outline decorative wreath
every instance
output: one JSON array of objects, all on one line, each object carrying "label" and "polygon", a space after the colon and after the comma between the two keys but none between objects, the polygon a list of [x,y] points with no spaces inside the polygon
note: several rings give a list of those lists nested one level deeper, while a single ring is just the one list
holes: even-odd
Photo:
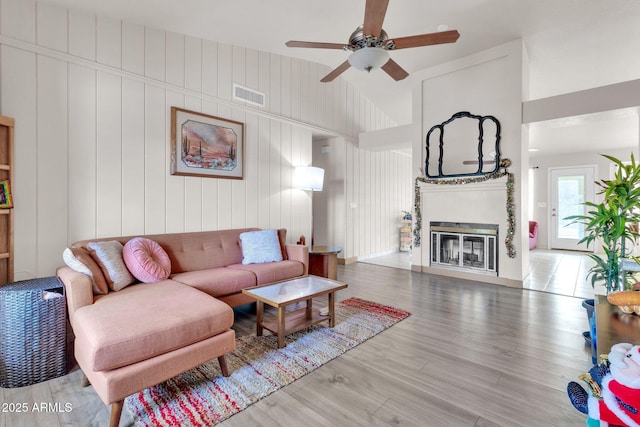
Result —
[{"label": "decorative wreath", "polygon": [[510,258],[516,258],[516,251],[513,242],[516,226],[514,196],[514,175],[506,171],[506,169],[511,163],[509,159],[502,159],[500,165],[505,170],[478,176],[447,179],[438,179],[422,177],[417,177],[415,181],[415,200],[414,204],[416,224],[414,228],[414,247],[419,247],[421,243],[421,230],[422,226],[421,207],[420,183],[434,184],[439,185],[461,185],[471,183],[478,183],[507,176],[507,198],[506,202],[507,220],[507,234],[505,238],[505,244],[507,249],[507,253]]}]

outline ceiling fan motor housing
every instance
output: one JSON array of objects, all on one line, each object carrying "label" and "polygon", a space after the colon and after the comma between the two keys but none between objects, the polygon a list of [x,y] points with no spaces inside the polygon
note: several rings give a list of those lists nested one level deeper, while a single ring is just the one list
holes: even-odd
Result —
[{"label": "ceiling fan motor housing", "polygon": [[349,44],[345,45],[343,49],[350,51],[355,51],[367,47],[378,47],[387,50],[393,50],[395,47],[393,40],[389,39],[387,33],[382,29],[378,37],[370,35],[365,35],[363,32],[363,25],[360,25],[351,35],[349,39]]}]

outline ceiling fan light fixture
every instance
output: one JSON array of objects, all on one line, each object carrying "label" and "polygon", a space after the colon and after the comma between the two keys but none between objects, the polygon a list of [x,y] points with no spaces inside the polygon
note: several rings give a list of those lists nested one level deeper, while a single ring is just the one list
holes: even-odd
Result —
[{"label": "ceiling fan light fixture", "polygon": [[370,72],[370,71],[378,69],[388,62],[389,58],[389,54],[385,49],[378,47],[364,47],[353,52],[348,59],[349,64],[358,70]]}]

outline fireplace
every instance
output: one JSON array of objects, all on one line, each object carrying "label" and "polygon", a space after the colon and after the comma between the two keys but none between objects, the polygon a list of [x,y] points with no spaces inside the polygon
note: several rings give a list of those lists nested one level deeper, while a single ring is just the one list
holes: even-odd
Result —
[{"label": "fireplace", "polygon": [[485,274],[498,275],[498,258],[497,249],[498,225],[492,224],[437,222],[430,222],[431,248],[431,266],[436,267],[450,268],[476,272]]}]

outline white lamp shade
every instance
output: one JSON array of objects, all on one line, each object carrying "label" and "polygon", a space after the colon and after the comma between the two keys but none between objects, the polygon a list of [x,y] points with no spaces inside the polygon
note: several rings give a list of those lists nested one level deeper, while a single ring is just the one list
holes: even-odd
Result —
[{"label": "white lamp shade", "polygon": [[294,187],[300,189],[316,191],[322,191],[323,187],[324,169],[311,166],[300,166],[295,168],[294,179]]},{"label": "white lamp shade", "polygon": [[389,59],[388,52],[382,48],[376,47],[364,47],[352,53],[348,59],[349,64],[359,70],[368,71],[375,70],[383,66]]}]

